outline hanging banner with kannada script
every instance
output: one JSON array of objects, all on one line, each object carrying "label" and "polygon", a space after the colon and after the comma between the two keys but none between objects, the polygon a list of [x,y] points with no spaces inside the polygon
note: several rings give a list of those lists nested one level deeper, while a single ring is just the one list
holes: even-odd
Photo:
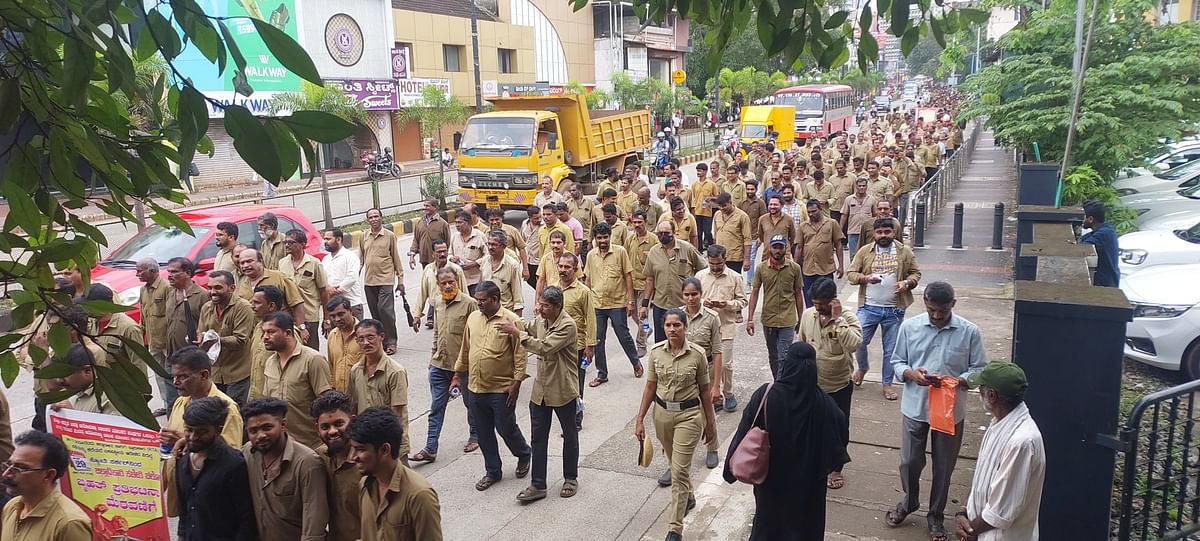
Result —
[{"label": "hanging banner with kannada script", "polygon": [[161,490],[159,437],[157,431],[148,430],[122,417],[69,410],[48,411],[48,424],[51,432],[61,438],[68,450],[71,465],[61,480],[63,493],[77,503],[93,519],[94,541],[103,541],[133,539],[166,541],[170,539],[169,526],[165,515]]}]

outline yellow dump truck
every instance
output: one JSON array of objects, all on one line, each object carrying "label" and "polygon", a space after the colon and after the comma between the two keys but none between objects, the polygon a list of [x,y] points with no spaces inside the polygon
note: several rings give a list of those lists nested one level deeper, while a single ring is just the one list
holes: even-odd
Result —
[{"label": "yellow dump truck", "polygon": [[795,107],[790,105],[757,105],[743,107],[741,113],[740,142],[743,146],[741,153],[744,160],[750,144],[754,142],[764,143],[772,139],[770,134],[778,133],[777,137],[773,139],[776,149],[786,151],[794,145],[795,135],[792,125],[795,115]]},{"label": "yellow dump truck", "polygon": [[472,116],[465,126],[459,149],[459,200],[495,208],[523,210],[533,203],[541,178],[550,176],[557,191],[565,178],[577,182],[587,194],[594,193],[607,168],[614,167],[620,170],[628,163],[637,162],[652,139],[650,113],[646,111],[589,111],[583,95],[490,98],[494,111]]}]

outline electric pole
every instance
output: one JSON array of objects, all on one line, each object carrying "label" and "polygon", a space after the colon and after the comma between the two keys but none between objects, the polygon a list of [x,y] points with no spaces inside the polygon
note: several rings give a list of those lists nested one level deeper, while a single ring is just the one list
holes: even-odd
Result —
[{"label": "electric pole", "polygon": [[473,58],[473,63],[475,90],[475,108],[477,114],[482,113],[481,78],[479,59],[479,46],[477,16],[476,12],[477,10],[475,0],[469,0]]}]

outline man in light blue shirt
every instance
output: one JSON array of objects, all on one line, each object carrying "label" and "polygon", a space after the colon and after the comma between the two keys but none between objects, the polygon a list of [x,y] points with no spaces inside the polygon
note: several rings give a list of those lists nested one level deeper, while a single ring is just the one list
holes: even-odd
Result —
[{"label": "man in light blue shirt", "polygon": [[[919,510],[919,480],[925,464],[926,443],[930,438],[933,474],[927,522],[931,538],[946,539],[944,513],[951,478],[961,444],[968,386],[967,378],[983,369],[987,362],[980,331],[976,325],[952,312],[955,302],[953,286],[945,282],[933,282],[926,287],[923,298],[927,312],[901,323],[891,363],[896,374],[900,374],[904,384],[901,403],[902,425],[900,474],[904,499],[886,514],[888,526],[899,526],[909,514]],[[928,386],[938,386],[949,379],[958,380],[954,414],[955,428],[953,436],[930,430],[928,411]]]}]

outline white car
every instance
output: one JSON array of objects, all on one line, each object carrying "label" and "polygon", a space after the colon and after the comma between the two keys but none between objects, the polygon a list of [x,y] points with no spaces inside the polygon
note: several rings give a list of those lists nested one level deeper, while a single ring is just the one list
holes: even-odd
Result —
[{"label": "white car", "polygon": [[1134,168],[1131,170],[1137,174],[1148,174],[1154,172],[1164,171],[1200,159],[1200,142],[1193,137],[1184,140],[1169,144],[1165,152],[1147,160],[1147,166]]},{"label": "white car", "polygon": [[1200,222],[1189,228],[1170,231],[1138,231],[1119,236],[1119,269],[1123,279],[1132,274],[1154,266],[1165,265],[1195,264],[1200,263]]},{"label": "white car", "polygon": [[1181,370],[1191,379],[1200,378],[1200,279],[1200,264],[1153,267],[1122,278],[1121,287],[1134,308],[1133,320],[1127,325],[1124,356],[1157,367],[1170,370]]},{"label": "white car", "polygon": [[1173,191],[1154,192],[1131,195],[1119,198],[1122,206],[1133,209],[1137,214],[1137,222],[1140,230],[1149,229],[1146,224],[1152,220],[1156,220],[1165,216],[1177,213],[1200,212],[1200,183],[1193,186]]},{"label": "white car", "polygon": [[1200,219],[1200,205],[1190,205],[1188,208],[1160,213],[1155,217],[1143,220],[1138,220],[1139,229],[1143,231],[1172,231],[1189,228]]},{"label": "white car", "polygon": [[1195,160],[1159,173],[1139,175],[1135,177],[1117,180],[1113,185],[1118,195],[1124,197],[1137,194],[1174,190],[1185,188],[1200,184],[1200,160]]}]

